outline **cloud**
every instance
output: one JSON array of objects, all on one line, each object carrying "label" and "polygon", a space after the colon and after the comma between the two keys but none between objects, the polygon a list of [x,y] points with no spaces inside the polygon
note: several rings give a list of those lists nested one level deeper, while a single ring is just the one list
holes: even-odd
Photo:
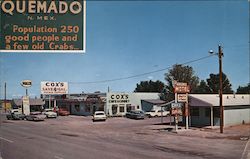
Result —
[{"label": "cloud", "polygon": [[155,77],[152,76],[148,76],[147,78],[151,80]]}]

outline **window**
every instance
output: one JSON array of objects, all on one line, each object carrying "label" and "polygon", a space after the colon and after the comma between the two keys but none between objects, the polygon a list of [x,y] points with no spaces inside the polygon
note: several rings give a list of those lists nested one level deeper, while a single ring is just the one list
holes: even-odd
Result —
[{"label": "window", "polygon": [[191,107],[191,116],[199,116],[199,108],[197,108],[193,107],[192,109]]},{"label": "window", "polygon": [[205,117],[210,117],[211,115],[211,109],[209,108],[205,108]]},{"label": "window", "polygon": [[216,107],[213,108],[213,113],[214,117],[215,117],[219,118],[220,116],[220,111],[219,107],[214,108]]},{"label": "window", "polygon": [[123,113],[124,111],[124,106],[120,106],[120,112]]},{"label": "window", "polygon": [[126,104],[127,113],[128,111],[129,113],[132,109],[131,104]]},{"label": "window", "polygon": [[86,105],[85,110],[86,112],[90,112],[90,105]]},{"label": "window", "polygon": [[80,110],[80,105],[75,105],[75,109],[78,113]]},{"label": "window", "polygon": [[118,108],[117,104],[113,105],[112,106],[112,113],[113,115],[117,114],[117,106]]}]

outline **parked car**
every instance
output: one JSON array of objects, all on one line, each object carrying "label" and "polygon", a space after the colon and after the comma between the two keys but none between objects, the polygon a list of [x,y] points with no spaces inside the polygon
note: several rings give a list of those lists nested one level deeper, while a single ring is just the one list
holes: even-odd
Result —
[{"label": "parked car", "polygon": [[138,110],[132,110],[129,112],[127,112],[125,116],[128,118],[135,119],[144,119],[145,118],[145,114],[144,111]]},{"label": "parked car", "polygon": [[43,121],[46,117],[46,115],[45,115],[40,112],[31,112],[30,115],[26,115],[26,120],[35,121]]},{"label": "parked car", "polygon": [[107,117],[104,111],[96,111],[93,115],[93,120],[92,118],[93,122],[98,121],[104,121],[108,118]]},{"label": "parked car", "polygon": [[11,114],[7,114],[6,117],[8,120],[24,120],[26,116],[24,114],[16,113],[9,113]]},{"label": "parked car", "polygon": [[57,113],[52,110],[54,109],[45,109],[43,113],[45,115],[46,115],[47,118],[57,118]]},{"label": "parked car", "polygon": [[64,116],[68,116],[70,113],[67,109],[63,108],[59,108],[59,112],[58,110],[59,115]]},{"label": "parked car", "polygon": [[156,117],[165,116],[169,115],[169,111],[159,110],[151,110],[150,112],[146,112],[145,115],[149,117]]}]

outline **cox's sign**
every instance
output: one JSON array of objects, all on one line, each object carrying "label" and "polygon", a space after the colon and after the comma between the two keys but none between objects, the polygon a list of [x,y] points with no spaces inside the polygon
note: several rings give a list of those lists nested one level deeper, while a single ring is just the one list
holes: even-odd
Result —
[{"label": "cox's sign", "polygon": [[68,94],[68,83],[66,82],[54,82],[42,81],[41,84],[41,94]]},{"label": "cox's sign", "polygon": [[129,103],[130,102],[129,97],[129,95],[127,94],[122,94],[124,93],[120,94],[108,94],[108,103],[113,103],[111,104],[120,103]]}]

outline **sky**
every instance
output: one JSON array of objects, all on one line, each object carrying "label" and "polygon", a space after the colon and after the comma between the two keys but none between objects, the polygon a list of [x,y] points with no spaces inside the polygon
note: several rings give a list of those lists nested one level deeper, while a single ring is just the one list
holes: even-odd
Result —
[{"label": "sky", "polygon": [[[40,85],[41,81],[69,82],[69,93],[91,93],[96,91],[107,92],[108,88],[114,92],[133,92],[139,82],[149,80],[160,80],[165,83],[164,74],[175,64],[181,64],[201,58],[209,55],[209,50],[213,49],[215,53],[218,52],[218,44],[222,45],[224,54],[223,61],[223,71],[227,76],[231,83],[234,90],[249,83],[249,13],[249,2],[246,0],[197,1],[87,1],[86,14],[86,52],[82,54],[58,53],[0,53],[0,98],[4,99],[4,84],[6,81],[7,87],[7,99],[19,98],[25,94],[25,90],[20,84],[21,81],[27,79],[32,80],[32,85],[29,89],[29,95],[32,97],[40,97]],[[206,80],[211,73],[217,74],[219,69],[217,56],[213,56],[192,63],[188,63],[194,70],[200,80]],[[132,78],[127,78],[145,73],[153,71],[157,72]],[[99,81],[111,80],[109,82],[99,82]],[[121,80],[112,80],[126,78]]]}]

